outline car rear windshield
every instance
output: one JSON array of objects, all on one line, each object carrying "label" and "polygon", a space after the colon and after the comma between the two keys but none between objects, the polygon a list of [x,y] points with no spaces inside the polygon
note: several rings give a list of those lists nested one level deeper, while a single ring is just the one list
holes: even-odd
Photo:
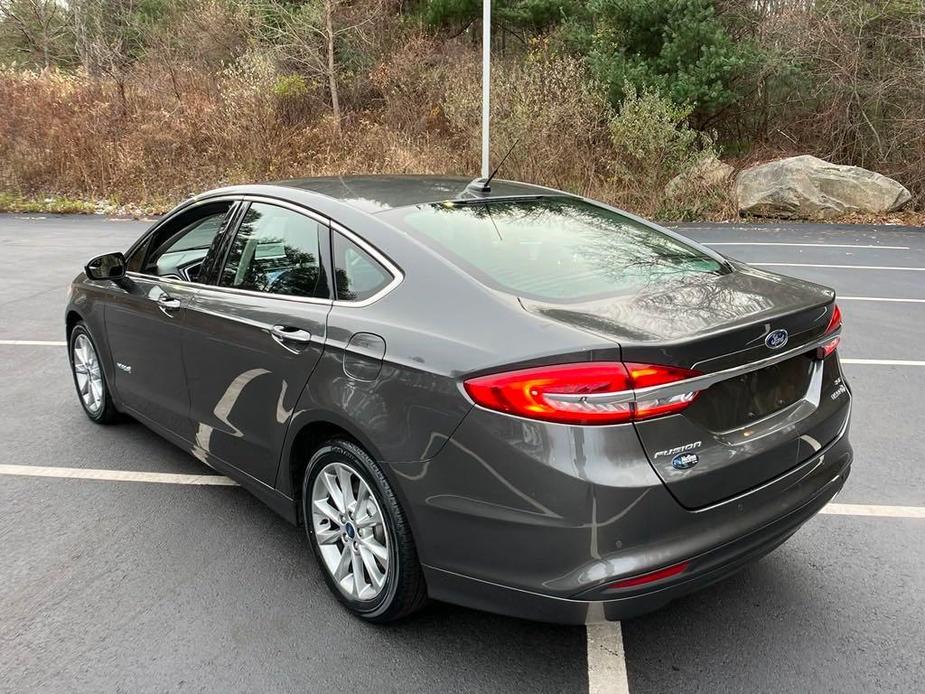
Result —
[{"label": "car rear windshield", "polygon": [[634,293],[645,286],[669,287],[676,281],[689,281],[691,275],[722,274],[729,270],[713,258],[649,226],[585,201],[567,198],[542,198],[528,200],[463,203],[425,204],[391,210],[380,215],[405,232],[418,239],[486,285],[520,297],[549,302],[576,302]]}]

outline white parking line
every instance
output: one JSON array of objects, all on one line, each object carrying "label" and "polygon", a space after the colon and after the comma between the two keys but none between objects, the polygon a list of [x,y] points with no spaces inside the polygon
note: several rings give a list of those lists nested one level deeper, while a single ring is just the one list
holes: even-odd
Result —
[{"label": "white parking line", "polygon": [[0,474],[5,475],[97,480],[128,482],[140,482],[185,485],[202,485],[237,486],[236,482],[222,475],[203,475],[164,473],[103,469],[96,469],[0,464]]},{"label": "white parking line", "polygon": [[909,247],[899,246],[866,245],[860,244],[836,244],[814,243],[796,243],[774,242],[702,242],[709,246],[774,246],[797,247],[847,248],[877,249],[894,250],[909,250]]},{"label": "white parking line", "polygon": [[66,341],[53,341],[31,340],[0,340],[0,345],[18,345],[41,346],[66,346]]},{"label": "white parking line", "polygon": [[607,623],[587,625],[587,658],[589,694],[628,694],[629,690],[621,626],[620,622],[605,622]]},{"label": "white parking line", "polygon": [[836,297],[838,301],[860,301],[883,302],[917,303],[925,303],[925,299],[907,298],[864,297],[850,296],[840,296]]},{"label": "white parking line", "polygon": [[898,366],[925,366],[925,361],[909,360],[886,360],[864,359],[841,358],[840,362],[844,364],[869,365]]},{"label": "white parking line", "polygon": [[[236,482],[227,477],[217,474],[200,475],[105,469],[97,469],[4,464],[0,464],[0,475],[27,476],[74,479],[190,485],[237,486]],[[876,505],[841,504],[833,503],[823,508],[822,513],[838,515],[894,517],[907,518],[925,518],[925,507]]]},{"label": "white parking line", "polygon": [[851,265],[831,264],[788,263],[772,262],[751,262],[750,260],[749,264],[767,267],[800,267],[823,268],[866,270],[905,271],[925,271],[925,267],[884,266]]},{"label": "white parking line", "polygon": [[821,514],[876,517],[925,519],[925,507],[895,506],[844,504],[831,503],[822,509]]}]

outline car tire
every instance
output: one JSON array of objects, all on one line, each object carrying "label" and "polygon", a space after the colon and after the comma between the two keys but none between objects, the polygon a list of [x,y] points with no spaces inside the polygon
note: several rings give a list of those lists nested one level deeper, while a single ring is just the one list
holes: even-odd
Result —
[{"label": "car tire", "polygon": [[68,352],[72,375],[78,398],[87,416],[94,422],[100,424],[109,424],[117,421],[118,413],[112,399],[97,346],[85,324],[81,321],[74,326],[69,337]]},{"label": "car tire", "polygon": [[[351,441],[336,439],[328,442],[315,451],[307,465],[302,487],[302,510],[306,533],[322,573],[330,589],[344,606],[355,615],[373,623],[386,623],[396,621],[422,608],[427,602],[426,585],[408,522],[395,494],[380,468],[363,449]],[[336,490],[349,485],[349,496],[338,505],[332,487]],[[345,574],[340,568],[349,563]],[[367,492],[364,498],[363,484]]]}]

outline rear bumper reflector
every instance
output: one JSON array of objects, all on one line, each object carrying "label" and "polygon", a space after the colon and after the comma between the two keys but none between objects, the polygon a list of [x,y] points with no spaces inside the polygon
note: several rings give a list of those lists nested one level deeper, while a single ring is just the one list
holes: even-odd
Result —
[{"label": "rear bumper reflector", "polygon": [[608,588],[615,589],[620,589],[634,587],[651,583],[681,574],[686,570],[689,562],[685,561],[680,563],[651,572],[619,580],[613,583],[609,584]]}]

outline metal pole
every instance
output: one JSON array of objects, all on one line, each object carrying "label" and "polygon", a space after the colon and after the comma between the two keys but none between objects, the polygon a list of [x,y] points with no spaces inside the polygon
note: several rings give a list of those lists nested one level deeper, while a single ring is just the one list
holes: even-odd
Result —
[{"label": "metal pole", "polygon": [[490,95],[490,59],[491,37],[491,0],[483,0],[482,75],[482,146],[481,175],[483,179],[488,177],[490,173],[489,161],[490,155],[489,139]]}]

